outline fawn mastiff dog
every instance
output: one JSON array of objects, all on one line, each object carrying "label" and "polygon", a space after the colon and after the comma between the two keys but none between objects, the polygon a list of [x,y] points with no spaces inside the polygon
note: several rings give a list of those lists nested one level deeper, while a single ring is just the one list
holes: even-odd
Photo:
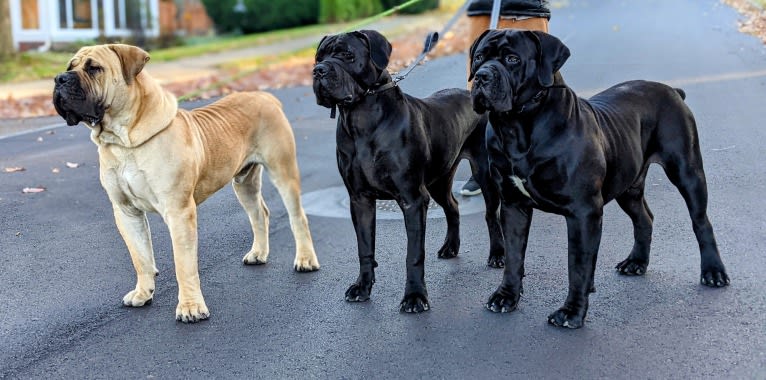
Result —
[{"label": "fawn mastiff dog", "polygon": [[505,241],[506,264],[502,283],[488,301],[487,308],[496,312],[509,312],[516,308],[522,289],[525,252],[533,209],[559,214],[566,218],[568,237],[569,293],[563,306],[548,317],[549,324],[577,329],[582,326],[588,309],[588,296],[593,290],[594,271],[601,237],[603,205],[614,199],[629,216],[634,226],[634,246],[628,257],[617,265],[617,271],[628,276],[645,274],[649,258],[653,216],[644,197],[645,178],[648,166],[654,162],[661,165],[686,202],[701,253],[701,284],[713,287],[724,287],[730,283],[707,215],[707,190],[695,120],[684,100],[684,92],[656,82],[634,81],[618,84],[586,100],[580,98],[567,86],[558,72],[571,53],[558,38],[541,32],[505,30],[486,31],[470,48],[473,106],[478,113],[488,111],[492,128],[488,129],[487,140],[493,179],[500,185],[502,195],[501,216]]},{"label": "fawn mastiff dog", "polygon": [[235,93],[210,105],[190,111],[178,109],[176,98],[142,69],[150,56],[140,48],[127,45],[113,44],[83,47],[72,58],[66,71],[56,76],[53,101],[56,110],[70,126],[82,122],[91,129],[91,139],[98,147],[101,182],[112,204],[117,227],[127,246],[137,274],[136,288],[124,296],[122,304],[135,307],[146,305],[152,300],[157,272],[146,213],[158,212],[168,226],[171,238],[178,286],[178,302],[175,319],[185,322],[194,322],[208,318],[209,313],[200,288],[197,245],[197,205],[230,182],[251,223],[254,240],[251,250],[242,258],[245,264],[264,264],[269,254],[268,233],[269,213],[261,194],[261,174],[265,167],[285,204],[296,243],[295,271],[311,271],[320,269],[300,199],[300,183],[293,133],[277,99],[266,92]]},{"label": "fawn mastiff dog", "polygon": [[394,199],[403,212],[407,239],[406,269],[407,279],[400,310],[404,312],[421,312],[430,309],[424,278],[426,212],[431,197],[443,208],[447,222],[447,235],[437,255],[442,258],[453,258],[459,253],[459,210],[451,189],[454,175],[461,157],[469,160],[476,179],[482,188],[487,210],[486,218],[490,237],[490,252],[488,263],[492,266],[502,266],[504,253],[499,222],[495,211],[499,206],[499,194],[489,181],[488,160],[484,139],[487,118],[472,111],[469,92],[463,89],[442,90],[422,99],[407,95],[395,84],[386,69],[391,52],[391,44],[379,33],[370,29],[325,37],[320,42],[313,71],[313,87],[318,105],[339,110],[336,134],[338,167],[349,194],[351,215],[357,238],[360,269],[358,279],[346,290],[345,299],[352,302],[368,301],[375,278],[375,233],[376,199]]}]

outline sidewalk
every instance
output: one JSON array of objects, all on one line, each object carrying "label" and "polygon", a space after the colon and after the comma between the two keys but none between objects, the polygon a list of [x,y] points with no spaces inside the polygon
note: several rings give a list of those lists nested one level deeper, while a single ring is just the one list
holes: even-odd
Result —
[{"label": "sidewalk", "polygon": [[[237,50],[233,50],[200,56],[190,57],[168,62],[149,62],[146,67],[147,71],[163,85],[170,83],[182,82],[214,75],[218,73],[217,67],[230,62],[258,57],[271,56],[286,54],[311,47],[318,43],[322,36],[318,35],[299,38]],[[394,15],[377,21],[362,28],[379,30],[389,38],[409,32],[419,28],[430,27],[437,31],[451,15],[446,13],[430,13],[425,15]],[[0,99],[14,98],[18,99],[27,97],[51,94],[53,89],[53,78],[48,79],[17,83],[0,84]]]}]

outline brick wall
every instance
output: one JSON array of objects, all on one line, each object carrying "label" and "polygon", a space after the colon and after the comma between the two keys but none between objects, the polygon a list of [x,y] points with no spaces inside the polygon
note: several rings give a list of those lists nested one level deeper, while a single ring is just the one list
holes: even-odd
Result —
[{"label": "brick wall", "polygon": [[183,0],[182,12],[179,12],[178,7],[174,1],[170,0],[160,0],[160,34],[168,34],[178,32],[187,35],[205,35],[213,32],[213,24],[204,7],[200,0]]}]

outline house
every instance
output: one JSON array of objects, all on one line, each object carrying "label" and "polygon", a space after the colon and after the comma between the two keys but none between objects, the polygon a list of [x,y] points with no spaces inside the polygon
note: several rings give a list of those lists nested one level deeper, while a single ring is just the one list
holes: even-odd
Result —
[{"label": "house", "polygon": [[191,34],[203,34],[212,30],[212,24],[200,0],[10,0],[10,6],[13,42],[17,50],[23,51],[33,49],[46,50],[55,45],[83,41],[94,40],[100,37],[115,38],[135,36],[137,33],[146,38],[157,38],[162,33]]}]

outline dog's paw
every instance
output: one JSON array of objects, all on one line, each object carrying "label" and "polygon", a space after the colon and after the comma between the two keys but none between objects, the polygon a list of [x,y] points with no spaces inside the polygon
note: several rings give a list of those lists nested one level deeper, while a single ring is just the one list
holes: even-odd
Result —
[{"label": "dog's paw", "polygon": [[318,270],[320,267],[316,255],[312,254],[313,255],[308,255],[296,256],[294,263],[294,267],[295,271],[300,272],[309,272]]},{"label": "dog's paw", "polygon": [[209,316],[209,310],[204,302],[184,302],[178,304],[176,310],[176,320],[186,323],[195,323],[207,319]]},{"label": "dog's paw", "polygon": [[617,264],[615,267],[618,272],[623,275],[627,275],[631,276],[635,275],[637,276],[644,275],[646,272],[648,263],[643,261],[636,260],[628,258]]},{"label": "dog's paw", "polygon": [[361,284],[357,282],[353,284],[346,290],[345,295],[345,300],[349,302],[364,302],[369,300],[371,291],[372,284],[366,286]]},{"label": "dog's paw", "polygon": [[133,307],[139,307],[149,305],[151,304],[153,295],[153,290],[148,290],[134,289],[128,293],[123,297],[122,302],[124,306]]},{"label": "dog's paw", "polygon": [[566,308],[561,308],[548,316],[548,323],[555,326],[560,327],[564,327],[572,329],[582,328],[584,324],[584,316],[574,312]]},{"label": "dog's paw", "polygon": [[438,258],[443,259],[449,259],[454,258],[458,256],[459,250],[458,246],[454,246],[450,244],[446,243],[439,249],[438,254]]},{"label": "dog's paw", "polygon": [[496,268],[504,268],[505,266],[505,260],[504,256],[502,256],[490,255],[487,260],[487,264],[489,267]]},{"label": "dog's paw", "polygon": [[517,308],[520,297],[520,295],[516,295],[505,292],[498,289],[490,297],[485,306],[489,310],[496,313],[500,312],[503,313],[507,313],[511,312]]},{"label": "dog's paw", "polygon": [[404,297],[400,304],[400,312],[411,313],[419,313],[430,310],[430,306],[428,302],[427,297],[421,294],[411,294]]},{"label": "dog's paw", "polygon": [[244,256],[242,260],[244,265],[261,265],[267,263],[268,256],[268,252],[264,252],[250,251]]},{"label": "dog's paw", "polygon": [[724,269],[709,269],[702,271],[700,280],[701,284],[706,286],[713,287],[724,287],[730,285],[730,280]]}]

